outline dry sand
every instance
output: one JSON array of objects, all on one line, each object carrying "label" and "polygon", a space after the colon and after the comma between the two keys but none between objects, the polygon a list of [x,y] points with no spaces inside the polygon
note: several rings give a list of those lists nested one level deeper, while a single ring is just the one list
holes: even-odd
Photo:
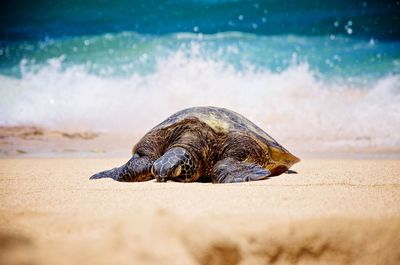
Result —
[{"label": "dry sand", "polygon": [[285,174],[265,181],[237,184],[169,183],[120,183],[110,180],[89,181],[88,177],[97,171],[123,163],[125,159],[48,159],[32,158],[28,159],[0,159],[0,264],[274,264],[400,264],[400,162],[387,160],[305,160],[293,167],[299,174]]}]

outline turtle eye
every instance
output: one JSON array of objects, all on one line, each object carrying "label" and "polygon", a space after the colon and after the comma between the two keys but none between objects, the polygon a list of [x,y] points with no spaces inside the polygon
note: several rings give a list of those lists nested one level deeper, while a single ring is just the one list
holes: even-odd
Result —
[{"label": "turtle eye", "polygon": [[177,165],[179,166],[175,169],[174,176],[176,177],[180,175],[182,170],[182,166],[181,165]]}]

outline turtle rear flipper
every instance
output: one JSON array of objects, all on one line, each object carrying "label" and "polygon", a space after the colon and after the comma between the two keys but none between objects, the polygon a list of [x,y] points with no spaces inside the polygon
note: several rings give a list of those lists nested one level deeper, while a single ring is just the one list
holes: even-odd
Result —
[{"label": "turtle rear flipper", "polygon": [[130,160],[125,164],[119,167],[97,173],[90,177],[90,179],[111,178],[118,181],[125,182],[139,182],[146,181],[150,180],[154,178],[151,172],[152,162],[150,158],[146,156],[141,157],[137,154],[134,154]]},{"label": "turtle rear flipper", "polygon": [[232,158],[226,158],[216,163],[213,169],[213,174],[212,179],[213,183],[230,183],[241,182],[262,180],[266,179],[271,176],[271,172],[257,164],[239,161]]}]

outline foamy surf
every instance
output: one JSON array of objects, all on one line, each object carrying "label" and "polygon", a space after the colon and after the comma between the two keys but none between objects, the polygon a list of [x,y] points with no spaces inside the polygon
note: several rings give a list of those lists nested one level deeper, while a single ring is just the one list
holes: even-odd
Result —
[{"label": "foamy surf", "polygon": [[140,136],[171,114],[181,109],[193,106],[205,106],[210,105],[228,108],[241,113],[257,124],[282,143],[289,142],[292,147],[301,146],[307,150],[346,150],[350,148],[363,149],[400,149],[400,94],[400,76],[395,74],[385,76],[369,82],[348,82],[342,79],[324,79],[306,63],[293,62],[289,67],[279,72],[258,68],[250,64],[240,70],[222,60],[192,56],[188,56],[182,51],[178,51],[170,56],[158,59],[153,72],[145,74],[133,73],[126,76],[104,76],[93,74],[83,65],[63,67],[63,57],[50,59],[46,65],[35,71],[22,70],[22,78],[0,75],[0,122],[1,126],[31,125],[62,130],[95,131],[111,133],[125,133]]}]

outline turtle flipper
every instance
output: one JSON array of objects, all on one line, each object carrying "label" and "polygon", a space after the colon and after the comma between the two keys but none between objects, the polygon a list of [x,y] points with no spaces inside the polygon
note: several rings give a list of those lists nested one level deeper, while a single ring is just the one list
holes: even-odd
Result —
[{"label": "turtle flipper", "polygon": [[213,173],[212,178],[213,183],[230,183],[252,181],[263,180],[268,178],[271,174],[270,170],[265,169],[258,164],[243,162],[230,158],[226,158],[216,163],[213,169]]},{"label": "turtle flipper", "polygon": [[154,178],[151,172],[152,162],[150,158],[146,156],[142,157],[141,158],[138,154],[134,154],[130,160],[125,164],[119,167],[108,170],[103,171],[96,174],[90,177],[90,179],[111,178],[118,181],[125,182],[139,182],[146,181],[150,180]]}]

